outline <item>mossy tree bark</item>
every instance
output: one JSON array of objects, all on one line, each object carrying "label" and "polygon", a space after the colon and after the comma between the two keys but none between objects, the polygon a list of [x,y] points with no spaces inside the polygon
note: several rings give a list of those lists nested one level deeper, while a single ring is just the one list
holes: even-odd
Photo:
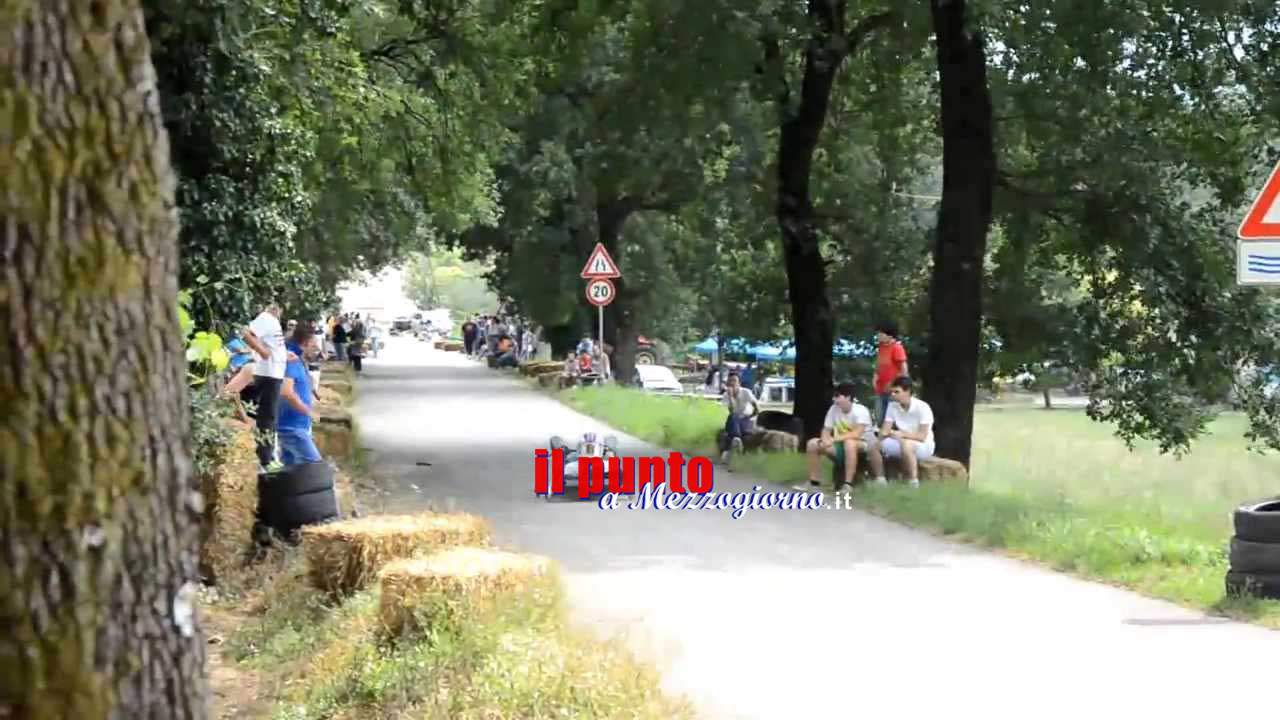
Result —
[{"label": "mossy tree bark", "polygon": [[0,223],[0,538],[0,717],[32,719],[204,719],[207,715],[203,641],[194,612],[200,498],[191,475],[182,345],[176,311],[177,233],[174,187],[142,13],[137,0],[7,0],[0,2]]}]

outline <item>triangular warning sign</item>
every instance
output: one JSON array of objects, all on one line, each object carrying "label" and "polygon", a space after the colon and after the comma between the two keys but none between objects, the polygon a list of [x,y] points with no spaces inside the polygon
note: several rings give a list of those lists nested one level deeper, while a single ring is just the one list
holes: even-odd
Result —
[{"label": "triangular warning sign", "polygon": [[622,276],[616,264],[602,243],[597,243],[580,276],[585,279],[606,278],[616,278]]},{"label": "triangular warning sign", "polygon": [[1238,237],[1242,240],[1280,240],[1280,163],[1277,163],[1260,193],[1247,214],[1238,231]]}]

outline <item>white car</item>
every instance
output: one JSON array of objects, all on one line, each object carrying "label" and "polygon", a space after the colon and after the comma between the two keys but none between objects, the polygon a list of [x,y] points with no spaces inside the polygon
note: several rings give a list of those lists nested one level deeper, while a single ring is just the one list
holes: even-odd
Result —
[{"label": "white car", "polygon": [[648,393],[663,394],[684,394],[684,389],[670,368],[660,365],[636,365],[632,378],[632,385]]}]

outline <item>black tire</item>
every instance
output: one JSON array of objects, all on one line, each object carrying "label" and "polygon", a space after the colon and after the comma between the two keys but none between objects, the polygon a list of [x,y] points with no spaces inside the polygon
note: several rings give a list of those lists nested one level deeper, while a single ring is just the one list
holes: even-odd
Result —
[{"label": "black tire", "polygon": [[644,350],[636,353],[634,362],[638,365],[648,365],[657,364],[657,357],[652,351]]},{"label": "black tire", "polygon": [[1280,498],[1273,498],[1268,500],[1242,505],[1235,510],[1233,519],[1236,539],[1258,543],[1280,543]]},{"label": "black tire", "polygon": [[287,536],[300,527],[338,519],[339,511],[336,495],[333,488],[290,497],[284,500],[276,509],[273,525],[280,534]]},{"label": "black tire", "polygon": [[277,500],[332,489],[334,485],[334,469],[326,462],[293,464],[279,471],[259,475],[259,498],[266,498],[273,503]]},{"label": "black tire", "polygon": [[1229,558],[1231,571],[1239,573],[1267,575],[1272,574],[1280,575],[1280,543],[1265,543],[1243,540],[1233,537],[1231,541]]},{"label": "black tire", "polygon": [[1256,597],[1271,599],[1280,599],[1280,574],[1254,574],[1233,572],[1226,573],[1225,583],[1227,596],[1237,597],[1246,595]]}]

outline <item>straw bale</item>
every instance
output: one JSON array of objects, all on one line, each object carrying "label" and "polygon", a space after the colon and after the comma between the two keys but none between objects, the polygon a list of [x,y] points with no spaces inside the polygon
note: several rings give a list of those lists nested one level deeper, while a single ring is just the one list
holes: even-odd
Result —
[{"label": "straw bale", "polygon": [[486,545],[490,536],[489,525],[483,518],[465,513],[421,513],[414,515],[378,515],[303,528],[302,535],[313,585],[321,590],[335,594],[351,593],[362,589],[386,562],[457,545]]},{"label": "straw bale", "polygon": [[258,500],[257,491],[258,464],[252,430],[243,424],[229,421],[234,430],[234,437],[224,450],[217,470],[199,478],[204,506],[201,534],[200,567],[202,576],[211,582],[217,582],[244,564],[246,553],[252,542],[252,532]]},{"label": "straw bale", "polygon": [[340,407],[343,405],[345,398],[340,392],[326,385],[322,382],[321,386],[316,390],[319,397],[317,404],[322,407],[328,406],[333,407]]},{"label": "straw bale", "polygon": [[384,627],[394,636],[430,624],[448,621],[460,613],[488,608],[498,598],[525,588],[550,570],[550,560],[546,557],[505,551],[492,548],[462,546],[447,549],[425,557],[406,558],[389,563],[380,572],[380,618]]},{"label": "straw bale", "polygon": [[351,457],[354,449],[353,433],[350,427],[331,423],[318,422],[312,426],[312,436],[317,448],[323,456],[339,459],[345,459]]},{"label": "straw bale", "polygon": [[340,399],[344,401],[352,395],[352,387],[350,381],[342,378],[338,378],[331,380],[322,378],[321,383],[321,388],[329,390],[333,394],[337,395]]},{"label": "straw bale", "polygon": [[456,352],[461,352],[464,348],[464,344],[460,342],[448,342],[444,344],[443,348],[445,351]]}]

